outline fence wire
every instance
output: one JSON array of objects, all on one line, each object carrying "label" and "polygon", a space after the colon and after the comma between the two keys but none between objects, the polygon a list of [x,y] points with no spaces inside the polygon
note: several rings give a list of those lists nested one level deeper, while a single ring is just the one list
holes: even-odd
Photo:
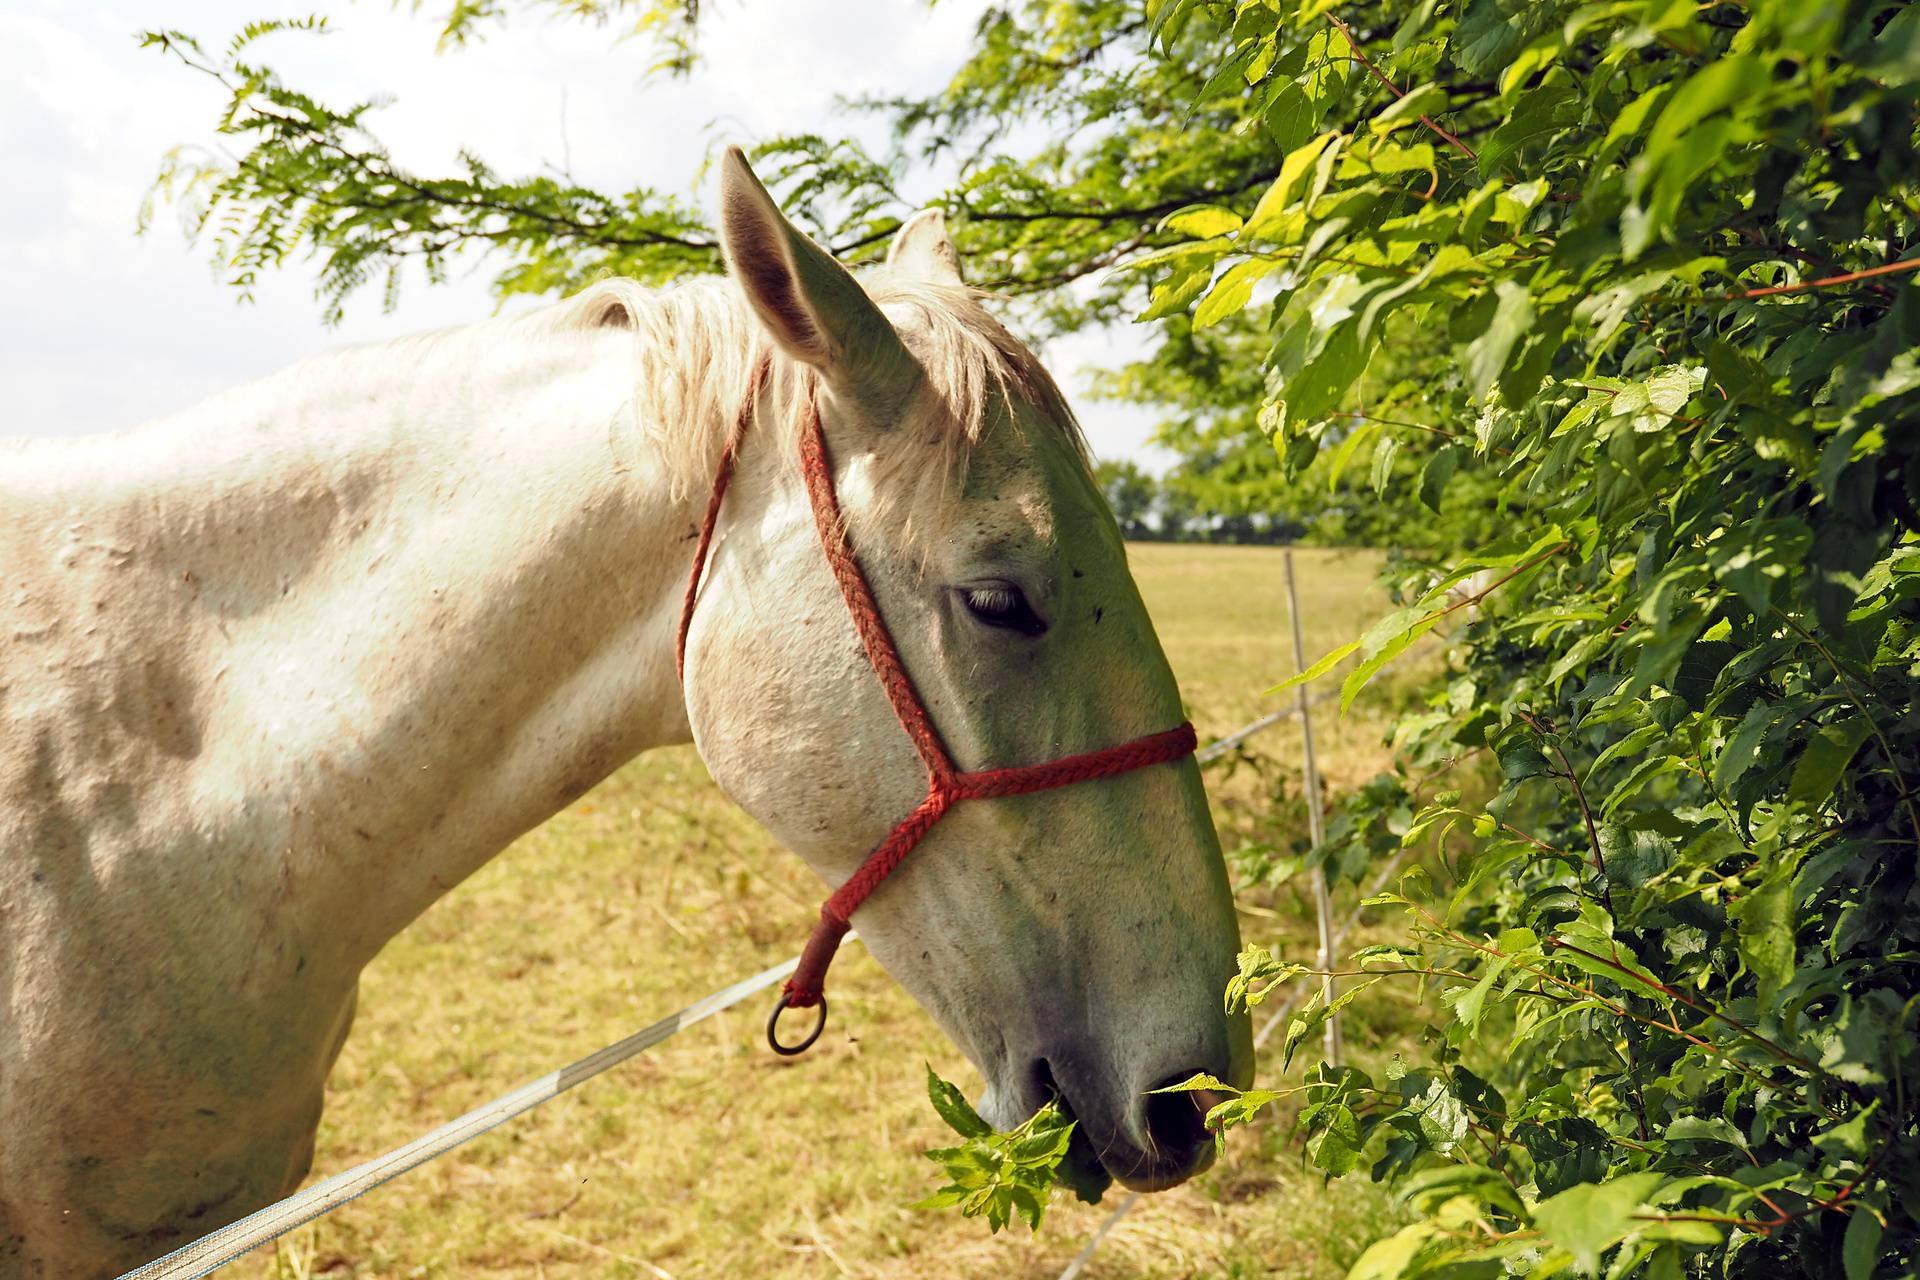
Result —
[{"label": "fence wire", "polygon": [[[430,1161],[655,1046],[676,1033],[723,1010],[791,975],[798,960],[790,960],[730,985],[645,1028],[590,1055],[539,1078],[445,1124],[407,1144],[323,1180],[122,1275],[118,1280],[197,1280],[259,1246],[277,1238]],[[1195,753],[1201,764],[1221,757],[1254,735],[1305,711],[1309,702],[1258,718]]]}]

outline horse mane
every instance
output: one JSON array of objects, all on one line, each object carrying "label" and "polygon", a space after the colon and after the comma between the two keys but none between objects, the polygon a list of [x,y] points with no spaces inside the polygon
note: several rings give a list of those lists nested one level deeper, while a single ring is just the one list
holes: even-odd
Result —
[{"label": "horse mane", "polygon": [[[871,519],[897,514],[908,538],[930,536],[945,498],[958,489],[975,448],[997,430],[1024,431],[1030,422],[1060,434],[1082,467],[1091,470],[1090,456],[1080,426],[1056,383],[1034,354],[985,308],[987,294],[967,288],[934,284],[878,268],[861,274],[863,288],[893,323],[925,372],[937,407],[931,423],[918,424],[877,460]],[[676,497],[706,491],[748,390],[754,367],[769,345],[739,288],[725,276],[700,279],[658,290],[616,276],[599,282],[518,322],[556,333],[624,327],[635,332],[638,392],[635,407],[640,430],[663,458]],[[755,421],[754,432],[778,430],[783,457],[797,467],[799,415],[791,408],[818,375],[775,349],[772,363],[773,423]],[[1031,415],[1013,411],[1021,402],[1033,407]]]}]

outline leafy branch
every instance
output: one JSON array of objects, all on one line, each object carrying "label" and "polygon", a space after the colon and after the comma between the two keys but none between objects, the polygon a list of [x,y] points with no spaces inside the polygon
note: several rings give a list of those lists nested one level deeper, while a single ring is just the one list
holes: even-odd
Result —
[{"label": "leafy branch", "polygon": [[976,1113],[959,1089],[927,1067],[927,1090],[935,1111],[964,1140],[961,1144],[924,1153],[944,1170],[949,1183],[913,1207],[924,1209],[958,1208],[965,1217],[984,1217],[995,1234],[1017,1216],[1037,1231],[1076,1126],[1051,1101],[1012,1131],[998,1133]]}]

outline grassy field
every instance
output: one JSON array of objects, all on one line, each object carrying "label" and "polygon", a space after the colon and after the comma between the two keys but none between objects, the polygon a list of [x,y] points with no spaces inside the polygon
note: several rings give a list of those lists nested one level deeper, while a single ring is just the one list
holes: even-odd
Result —
[{"label": "grassy field", "polygon": [[[777,1059],[759,1038],[767,1001],[752,1000],[244,1261],[235,1271],[250,1277],[1053,1277],[1108,1212],[1059,1199],[1039,1236],[905,1207],[935,1188],[935,1168],[918,1154],[943,1138],[922,1091],[923,1062],[974,1090],[973,1070],[858,946],[836,963],[833,1021],[818,1047],[801,1059]],[[820,884],[718,794],[690,749],[657,753],[631,765],[474,876],[397,939],[365,974],[358,1023],[331,1080],[315,1175],[330,1173],[376,1154],[740,976],[793,954],[817,910]],[[1360,1179],[1325,1188],[1287,1144],[1283,1125],[1241,1136],[1216,1168],[1182,1189],[1145,1200],[1105,1242],[1087,1277],[1338,1277],[1392,1209]],[[1280,553],[1272,549],[1138,545],[1132,562],[1204,741],[1286,701],[1260,692],[1293,670]],[[1367,553],[1296,552],[1309,658],[1351,637],[1388,606],[1372,583],[1379,559]],[[1315,717],[1323,772],[1338,785],[1361,780],[1384,766],[1388,693],[1361,703],[1344,723],[1326,706]],[[1247,937],[1309,951],[1298,894],[1247,896]],[[1212,781],[1217,816],[1230,846],[1266,807],[1256,770]],[[1286,723],[1258,741],[1277,777],[1298,769],[1298,727]],[[1362,1047],[1399,1034],[1396,1008],[1360,1008],[1350,1036]]]}]

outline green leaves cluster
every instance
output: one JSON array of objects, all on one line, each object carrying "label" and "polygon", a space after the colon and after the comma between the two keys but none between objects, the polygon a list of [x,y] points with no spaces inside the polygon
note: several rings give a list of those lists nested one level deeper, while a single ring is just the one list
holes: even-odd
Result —
[{"label": "green leaves cluster", "polygon": [[[1059,329],[1126,314],[1138,287],[1105,271],[1150,246],[1181,238],[1156,226],[1165,215],[1197,200],[1243,198],[1269,179],[1262,142],[1234,130],[1231,99],[1214,113],[1190,109],[1210,51],[1197,39],[1186,62],[1146,58],[1146,24],[1132,0],[1083,0],[1066,6],[1032,1],[985,12],[970,56],[951,82],[917,98],[855,100],[850,108],[883,115],[894,126],[895,146],[877,156],[852,139],[807,133],[767,139],[752,148],[757,170],[796,221],[848,262],[879,258],[904,217],[927,203],[948,209],[973,281],[1028,299],[1028,321],[1038,329]],[[382,141],[377,122],[391,96],[338,105],[287,82],[265,58],[258,39],[304,25],[259,22],[217,51],[178,30],[149,31],[145,43],[224,88],[219,151],[182,150],[167,158],[152,200],[177,202],[236,288],[246,292],[260,271],[312,258],[327,316],[336,320],[350,296],[375,287],[390,307],[410,273],[438,283],[461,253],[494,259],[499,294],[568,292],[608,271],[656,282],[719,268],[718,240],[702,211],[680,194],[644,184],[623,192],[596,190],[565,174],[504,175],[473,145],[450,171],[424,171],[395,156]],[[450,55],[517,17],[572,18],[646,35],[647,74],[684,73],[696,65],[697,5],[673,0],[422,0]],[[909,180],[930,165],[957,159],[960,178],[945,192]],[[1141,166],[1141,159],[1185,149],[1183,163]],[[1053,139],[1027,154],[1014,146],[1036,134]]]},{"label": "green leaves cluster", "polygon": [[[216,53],[182,30],[149,30],[141,43],[218,82],[227,96],[216,126],[238,157],[183,147],[167,156],[140,219],[145,228],[161,201],[182,207],[193,235],[207,240],[228,284],[248,296],[260,273],[309,256],[318,262],[317,290],[329,322],[339,320],[347,298],[363,288],[378,287],[388,308],[395,304],[409,266],[431,284],[445,283],[454,256],[472,250],[509,259],[495,283],[501,294],[569,291],[610,272],[655,282],[719,266],[718,243],[688,202],[648,187],[613,195],[588,189],[565,174],[503,176],[472,150],[463,152],[456,172],[417,173],[395,159],[374,131],[372,118],[384,98],[336,106],[289,85],[255,54],[260,40],[279,35],[325,36],[330,29],[323,18],[250,23]],[[447,40],[462,44],[497,5],[458,5],[448,19]]]},{"label": "green leaves cluster", "polygon": [[1017,1216],[1037,1231],[1066,1156],[1075,1125],[1051,1102],[1010,1132],[997,1132],[975,1112],[958,1088],[927,1067],[927,1093],[936,1112],[963,1140],[961,1145],[927,1151],[926,1156],[940,1165],[950,1182],[914,1207],[926,1209],[957,1208],[966,1217],[984,1217],[995,1234]]},{"label": "green leaves cluster", "polygon": [[[1252,202],[1196,204],[1164,221],[1187,238],[1135,260],[1152,280],[1148,316],[1244,328],[1259,371],[1257,421],[1279,474],[1368,469],[1384,508],[1456,512],[1468,537],[1492,509],[1505,529],[1437,571],[1415,564],[1397,584],[1405,606],[1306,674],[1314,679],[1346,661],[1343,703],[1424,634],[1446,631],[1454,665],[1428,704],[1396,733],[1410,769],[1485,764],[1497,790],[1474,804],[1385,778],[1353,798],[1341,841],[1376,854],[1388,824],[1438,863],[1373,902],[1405,912],[1408,939],[1349,959],[1341,1001],[1388,981],[1416,984],[1434,1017],[1420,1060],[1396,1061],[1383,1077],[1323,1064],[1308,1069],[1298,1121],[1316,1167],[1397,1183],[1416,1220],[1359,1260],[1355,1277],[1801,1275],[1861,1280],[1914,1273],[1920,1197],[1920,1040],[1920,607],[1920,182],[1920,11],[1898,3],[1428,2],[1400,12],[1288,0],[1149,4],[1155,38],[1175,48],[1204,28],[1218,53],[1205,105],[1233,97],[1280,158],[1275,178]],[[1254,951],[1229,996],[1250,1003],[1309,973]],[[1317,992],[1288,1027],[1288,1064],[1329,1012]]]}]

